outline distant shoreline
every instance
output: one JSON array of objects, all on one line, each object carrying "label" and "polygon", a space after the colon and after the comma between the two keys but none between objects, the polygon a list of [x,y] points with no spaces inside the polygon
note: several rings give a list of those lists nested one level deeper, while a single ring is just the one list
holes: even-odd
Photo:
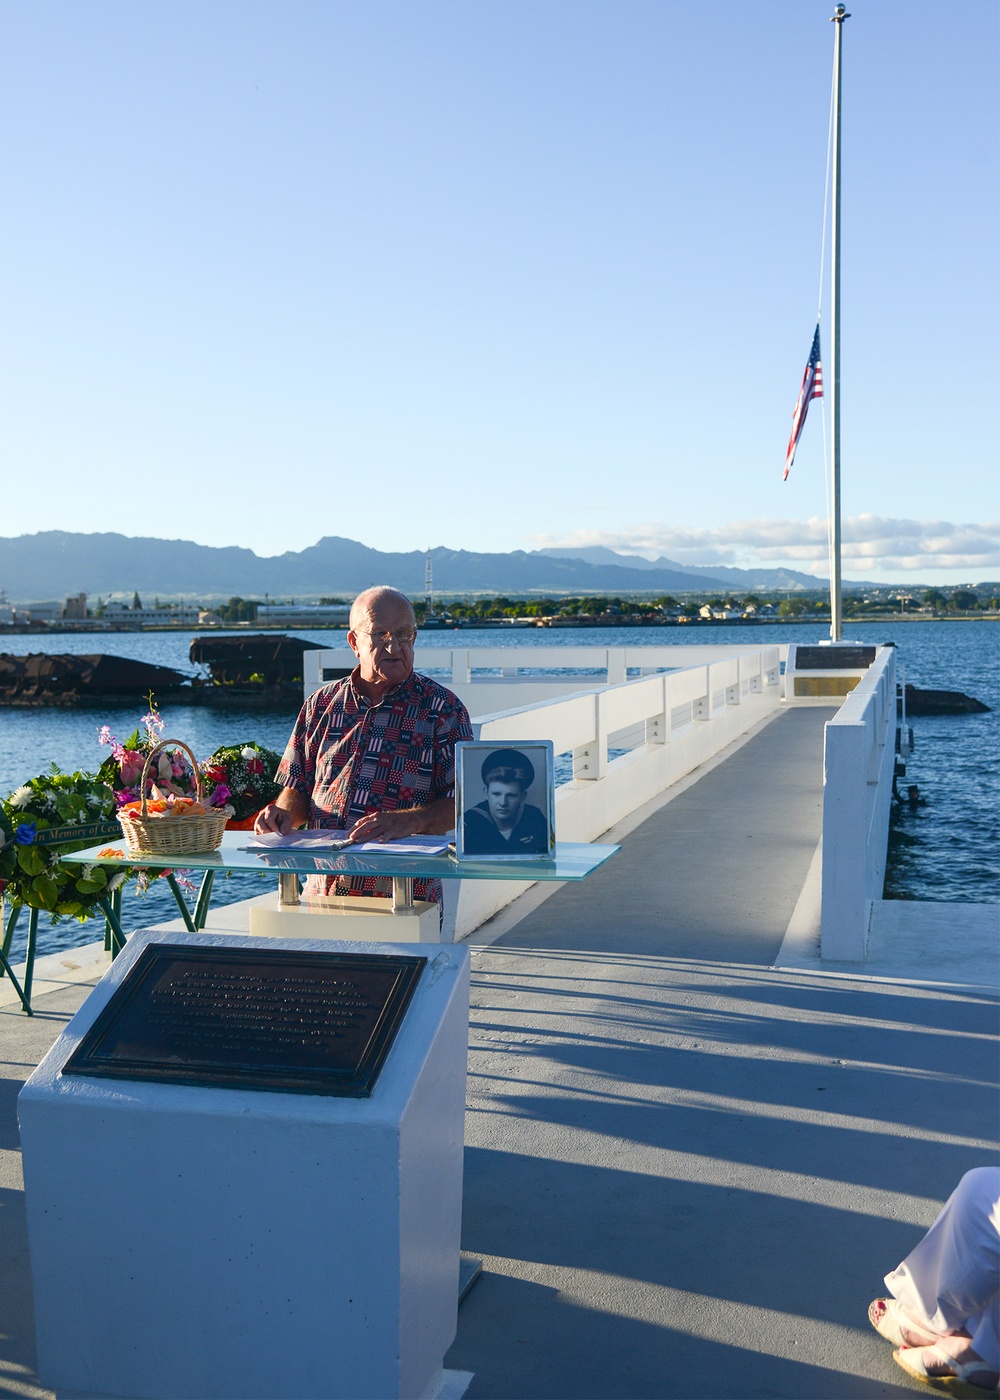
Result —
[{"label": "distant shoreline", "polygon": [[[633,618],[552,625],[534,620],[529,622],[483,619],[422,628],[425,633],[460,632],[474,630],[606,631],[616,629],[680,627],[698,631],[729,627],[829,625],[829,617],[798,617],[787,618],[700,620],[681,623],[675,619],[651,620]],[[344,624],[320,623],[289,627],[279,624],[238,623],[209,625],[189,624],[126,627],[76,626],[54,626],[32,627],[0,625],[0,636],[31,635],[41,639],[56,636],[87,635],[99,636],[180,633],[256,633],[265,632],[326,631],[346,633],[349,628]],[[961,614],[946,616],[887,612],[843,619],[844,628],[877,624],[952,622],[986,623],[1000,621],[1000,613]]]}]

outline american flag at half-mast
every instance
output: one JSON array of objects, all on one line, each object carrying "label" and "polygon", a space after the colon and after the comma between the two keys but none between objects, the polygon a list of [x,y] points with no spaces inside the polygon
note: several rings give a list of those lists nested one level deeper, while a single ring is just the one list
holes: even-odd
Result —
[{"label": "american flag at half-mast", "polygon": [[820,358],[820,329],[817,323],[810,353],[796,405],[794,411],[792,429],[786,453],[783,481],[787,479],[804,426],[810,401],[814,398],[823,398],[822,368]]}]

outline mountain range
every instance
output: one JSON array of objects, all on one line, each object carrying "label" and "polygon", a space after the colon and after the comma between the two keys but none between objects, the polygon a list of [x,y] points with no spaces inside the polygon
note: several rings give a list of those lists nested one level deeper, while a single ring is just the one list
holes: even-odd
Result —
[{"label": "mountain range", "polygon": [[[387,582],[414,596],[424,592],[426,551],[383,552],[342,537],[326,537],[304,550],[263,558],[246,548],[203,546],[190,541],[132,537],[114,533],[91,534],[53,531],[0,539],[0,590],[14,603],[58,598],[83,591],[92,597],[117,593],[157,594],[161,599],[183,596],[205,600],[239,596],[255,598],[350,596],[373,584]],[[682,592],[822,588],[824,581],[788,569],[756,570],[682,565],[664,558],[653,561],[600,548],[480,553],[439,547],[430,550],[436,594],[501,593],[520,595],[543,592],[628,594],[638,592]]]},{"label": "mountain range", "polygon": [[623,566],[644,571],[678,570],[701,579],[700,587],[722,585],[749,591],[789,590],[827,588],[828,581],[809,574],[785,568],[761,568],[747,569],[730,566],[713,565],[709,566],[681,564],[663,557],[651,561],[641,556],[621,553],[602,546],[546,548],[536,552],[553,557],[581,559],[593,564]]}]

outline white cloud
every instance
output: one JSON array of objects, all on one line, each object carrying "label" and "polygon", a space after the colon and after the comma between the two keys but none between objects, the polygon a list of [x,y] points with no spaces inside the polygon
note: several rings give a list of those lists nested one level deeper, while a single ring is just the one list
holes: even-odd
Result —
[{"label": "white cloud", "polygon": [[[824,518],[814,517],[806,521],[768,520],[739,521],[713,528],[679,527],[653,522],[622,530],[580,530],[568,535],[535,536],[535,547],[601,546],[654,559],[662,557],[684,564],[779,567],[783,565],[827,576],[827,524]],[[985,577],[1000,571],[1000,524],[955,524],[943,521],[919,521],[862,514],[842,521],[842,561],[845,572],[868,576],[885,573],[959,571],[969,577]]]}]

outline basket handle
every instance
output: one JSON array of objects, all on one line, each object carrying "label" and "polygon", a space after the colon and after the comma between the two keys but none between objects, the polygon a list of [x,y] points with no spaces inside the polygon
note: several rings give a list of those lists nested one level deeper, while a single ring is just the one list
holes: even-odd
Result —
[{"label": "basket handle", "polygon": [[191,761],[196,783],[196,800],[202,802],[203,787],[200,767],[193,752],[183,741],[168,739],[159,742],[151,750],[144,764],[141,781],[141,815],[143,822],[148,818],[147,799],[147,776],[153,759],[162,751],[172,747],[177,747],[183,749]]}]

